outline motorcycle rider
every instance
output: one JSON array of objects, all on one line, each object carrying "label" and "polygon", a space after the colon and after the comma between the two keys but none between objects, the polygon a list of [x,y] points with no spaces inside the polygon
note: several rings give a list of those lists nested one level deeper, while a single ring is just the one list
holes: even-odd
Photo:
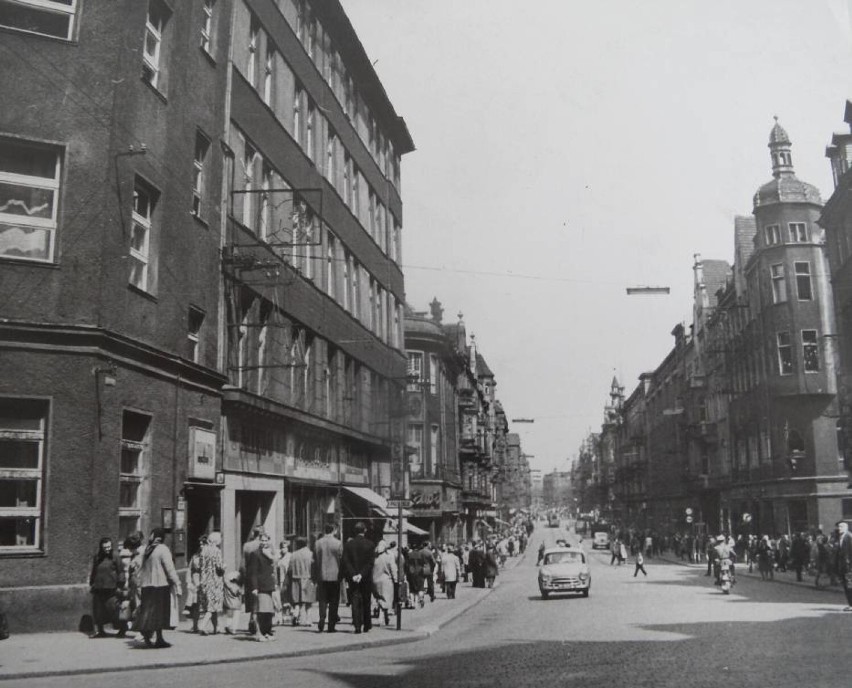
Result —
[{"label": "motorcycle rider", "polygon": [[736,556],[734,550],[727,541],[724,535],[719,534],[716,539],[717,543],[714,548],[715,556],[715,578],[716,585],[721,585],[721,562],[727,559],[730,563],[730,572],[732,584],[734,580],[734,564]]}]

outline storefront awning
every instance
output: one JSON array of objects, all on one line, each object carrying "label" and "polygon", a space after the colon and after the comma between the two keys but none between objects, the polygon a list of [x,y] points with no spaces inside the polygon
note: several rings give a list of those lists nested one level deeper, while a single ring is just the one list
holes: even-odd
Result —
[{"label": "storefront awning", "polygon": [[[343,486],[344,490],[370,503],[379,513],[388,518],[396,518],[395,509],[387,509],[387,500],[383,497],[369,488],[357,486]],[[411,512],[404,509],[403,516],[412,516]]]},{"label": "storefront awning", "polygon": [[416,526],[405,520],[403,526],[406,532],[412,534],[421,536],[428,535],[428,531],[426,531]]}]

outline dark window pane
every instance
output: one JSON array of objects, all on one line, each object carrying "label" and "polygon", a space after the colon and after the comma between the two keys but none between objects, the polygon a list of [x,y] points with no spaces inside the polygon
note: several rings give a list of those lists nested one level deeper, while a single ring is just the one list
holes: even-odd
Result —
[{"label": "dark window pane", "polygon": [[0,517],[0,547],[13,547],[34,546],[36,539],[36,527],[37,519],[33,517]]},{"label": "dark window pane", "polygon": [[128,440],[136,442],[143,442],[145,438],[150,420],[148,416],[128,411],[123,413],[122,434],[122,438]]},{"label": "dark window pane", "polygon": [[[68,38],[69,28],[72,16],[64,12],[52,12],[42,9],[32,8],[6,0],[0,0],[0,25],[61,38]],[[68,2],[56,3],[66,5]]]},{"label": "dark window pane", "polygon": [[0,479],[0,507],[4,508],[11,507],[36,507],[38,480]]},{"label": "dark window pane", "polygon": [[37,469],[39,466],[39,443],[34,441],[11,439],[0,439],[0,468],[5,469]]}]

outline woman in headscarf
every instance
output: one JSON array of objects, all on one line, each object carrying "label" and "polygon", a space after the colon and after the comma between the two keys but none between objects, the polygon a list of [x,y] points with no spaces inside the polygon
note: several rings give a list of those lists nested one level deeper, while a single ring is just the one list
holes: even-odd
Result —
[{"label": "woman in headscarf", "polygon": [[94,557],[89,579],[90,591],[92,595],[92,602],[93,618],[97,631],[92,637],[97,638],[102,638],[107,636],[103,626],[114,620],[115,614],[116,596],[119,580],[119,562],[113,551],[111,538],[105,537],[100,540],[98,550]]},{"label": "woman in headscarf", "polygon": [[206,544],[202,547],[199,559],[200,577],[198,587],[198,602],[201,619],[199,625],[201,635],[207,635],[208,623],[212,623],[212,632],[217,634],[218,626],[218,615],[223,610],[224,590],[224,563],[220,547],[222,539],[221,533],[213,532],[208,536]]},{"label": "woman in headscarf", "polygon": [[276,588],[275,569],[275,554],[271,546],[269,535],[264,532],[259,535],[259,545],[248,552],[246,558],[246,593],[252,595],[256,623],[255,640],[260,641],[267,641],[272,639],[272,620],[274,612],[274,607],[272,593]]},{"label": "woman in headscarf", "polygon": [[388,550],[386,541],[380,539],[375,550],[376,555],[372,571],[373,594],[379,608],[383,612],[385,625],[389,625],[389,610],[394,598],[394,590],[397,577],[397,567],[394,556]]},{"label": "woman in headscarf", "polygon": [[155,528],[151,533],[144,555],[139,575],[139,586],[141,590],[141,605],[133,626],[134,631],[140,631],[146,646],[152,647],[151,636],[156,633],[156,642],[153,646],[159,648],[171,647],[163,638],[163,629],[172,628],[171,617],[171,594],[179,597],[181,593],[181,583],[175,568],[171,552],[163,542],[165,535],[164,528]]},{"label": "woman in headscarf", "polygon": [[298,537],[295,544],[296,551],[291,555],[287,573],[289,584],[290,599],[293,606],[292,626],[305,625],[311,625],[308,618],[311,606],[316,600],[316,587],[315,582],[314,559],[312,551],[308,548],[306,538]]}]

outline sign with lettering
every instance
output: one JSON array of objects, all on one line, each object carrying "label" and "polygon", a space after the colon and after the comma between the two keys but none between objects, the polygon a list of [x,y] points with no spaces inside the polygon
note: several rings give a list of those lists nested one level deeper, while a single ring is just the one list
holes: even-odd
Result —
[{"label": "sign with lettering", "polygon": [[189,427],[189,455],[188,478],[214,481],[216,472],[216,435],[214,431],[198,427]]}]

